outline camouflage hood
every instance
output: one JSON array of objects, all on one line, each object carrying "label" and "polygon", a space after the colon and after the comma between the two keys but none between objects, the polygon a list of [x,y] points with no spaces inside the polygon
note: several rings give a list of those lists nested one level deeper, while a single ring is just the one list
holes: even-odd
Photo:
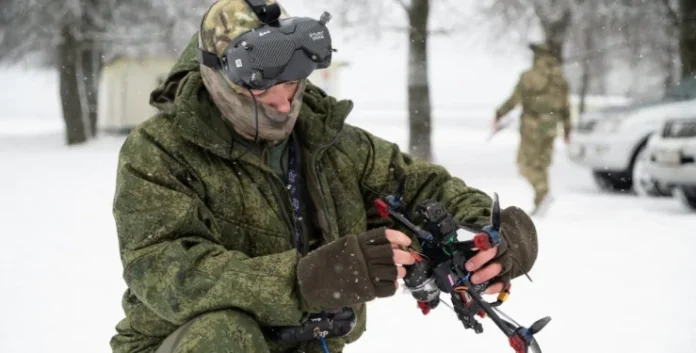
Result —
[{"label": "camouflage hood", "polygon": [[160,111],[169,114],[175,112],[175,100],[180,93],[178,89],[181,83],[187,75],[196,73],[200,74],[199,65],[196,58],[195,47],[198,35],[196,32],[190,39],[185,49],[171,69],[167,76],[159,86],[151,92],[150,96],[149,103]]},{"label": "camouflage hood", "polygon": [[[252,92],[232,81],[225,72],[213,69],[206,66],[200,66],[201,73],[205,87],[224,118],[228,120],[236,132],[249,140],[258,140],[270,142],[274,144],[285,140],[293,129],[298,116],[306,80],[301,80],[295,88],[289,111],[284,112],[267,105],[258,103],[252,96]],[[199,34],[199,47],[210,53],[214,53],[219,57],[224,57],[227,49],[234,39],[250,30],[257,30],[263,25],[249,6],[244,0],[216,0],[205,14],[201,23]],[[287,12],[281,7],[280,18],[287,18]],[[275,0],[265,0],[265,4],[273,4]]]},{"label": "camouflage hood", "polygon": [[[198,32],[191,37],[189,42],[161,85],[150,93],[150,104],[175,121],[180,132],[185,138],[218,155],[228,158],[234,158],[244,151],[240,148],[234,148],[235,143],[240,142],[239,137],[234,134],[214,103],[204,85],[196,55],[196,48],[198,44]],[[308,81],[302,96],[302,104],[294,131],[306,148],[312,150],[328,144],[335,138],[342,128],[345,120],[354,105],[350,100],[338,101]]]}]

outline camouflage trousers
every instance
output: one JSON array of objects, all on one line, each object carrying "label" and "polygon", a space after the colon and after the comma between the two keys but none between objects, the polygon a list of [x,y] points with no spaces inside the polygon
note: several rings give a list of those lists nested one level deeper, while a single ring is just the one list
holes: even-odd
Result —
[{"label": "camouflage trousers", "polygon": [[549,181],[548,170],[552,161],[553,147],[555,138],[555,134],[551,133],[543,133],[538,130],[535,121],[525,124],[524,119],[521,128],[521,138],[517,156],[517,164],[519,169],[519,173],[529,182],[534,191],[534,205],[537,206],[549,192]]},{"label": "camouflage trousers", "polygon": [[[319,341],[300,344],[284,345],[266,341],[261,329],[256,321],[250,316],[239,311],[231,310],[221,310],[198,316],[180,327],[164,340],[154,353],[325,353]],[[327,340],[329,353],[342,353],[343,344],[332,340]]]}]

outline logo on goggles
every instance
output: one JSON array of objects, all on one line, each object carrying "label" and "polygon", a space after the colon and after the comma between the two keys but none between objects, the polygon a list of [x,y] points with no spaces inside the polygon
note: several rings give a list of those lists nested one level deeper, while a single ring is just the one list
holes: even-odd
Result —
[{"label": "logo on goggles", "polygon": [[309,33],[309,37],[314,41],[320,40],[324,39],[324,33],[322,30],[321,32],[311,33]]},{"label": "logo on goggles", "polygon": [[224,71],[232,82],[248,89],[267,89],[279,83],[306,79],[314,70],[328,68],[331,64],[333,50],[330,33],[326,25],[332,17],[328,12],[324,12],[318,20],[306,17],[293,17],[280,19],[280,7],[275,3],[267,6],[263,0],[245,0],[262,23],[261,27],[246,32],[231,41],[222,56],[198,48],[198,62],[213,69]]}]

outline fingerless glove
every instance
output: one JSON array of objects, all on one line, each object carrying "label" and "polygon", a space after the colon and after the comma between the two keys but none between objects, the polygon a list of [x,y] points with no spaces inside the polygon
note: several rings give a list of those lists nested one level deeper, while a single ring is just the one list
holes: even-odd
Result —
[{"label": "fingerless glove", "polygon": [[347,235],[318,248],[299,260],[297,268],[297,274],[299,291],[304,303],[306,311],[313,312],[340,308],[370,301],[378,297],[385,297],[393,295],[397,289],[394,282],[397,278],[397,268],[393,259],[393,250],[385,235],[386,228],[381,227],[358,235]]},{"label": "fingerless glove", "polygon": [[534,224],[530,217],[521,209],[513,206],[502,210],[501,215],[501,243],[498,248],[498,252],[495,258],[490,262],[498,262],[503,266],[502,271],[496,280],[490,283],[501,282],[505,283],[530,271],[536,260],[538,252],[538,247],[537,232]]}]

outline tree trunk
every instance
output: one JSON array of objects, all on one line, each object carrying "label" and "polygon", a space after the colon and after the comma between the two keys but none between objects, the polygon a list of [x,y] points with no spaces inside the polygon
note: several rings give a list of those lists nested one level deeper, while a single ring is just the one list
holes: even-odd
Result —
[{"label": "tree trunk", "polygon": [[82,110],[77,73],[78,71],[78,43],[71,29],[71,24],[63,24],[61,30],[61,35],[62,41],[57,48],[57,58],[59,73],[59,86],[61,101],[63,118],[65,123],[66,133],[66,143],[69,145],[81,144],[87,141],[88,137]]},{"label": "tree trunk", "polygon": [[681,21],[679,41],[680,49],[680,54],[682,69],[682,78],[692,77],[696,76],[696,0],[680,0],[680,4],[679,9]]},{"label": "tree trunk", "polygon": [[79,77],[81,85],[81,95],[90,137],[96,137],[97,133],[98,105],[98,85],[99,76],[102,66],[102,53],[100,43],[94,39],[93,34],[105,30],[96,25],[93,13],[97,13],[101,17],[106,18],[110,17],[106,6],[100,6],[100,0],[81,0],[81,5],[83,9],[81,13],[80,24],[82,33],[90,33],[90,36],[82,36],[80,46],[81,50],[80,59],[80,73]]},{"label": "tree trunk", "polygon": [[579,113],[582,114],[586,111],[586,100],[587,94],[589,90],[590,80],[590,71],[588,61],[588,59],[583,62],[582,68],[580,93],[579,102]]},{"label": "tree trunk", "polygon": [[[588,92],[591,81],[591,70],[592,65],[590,64],[594,61],[592,58],[592,54],[586,56],[581,64],[581,71],[582,69],[581,80],[579,110],[580,114],[584,113],[586,109],[586,97]],[[584,49],[585,53],[594,53],[595,49],[595,45],[593,35],[595,34],[587,30],[583,31],[584,41]]]},{"label": "tree trunk", "polygon": [[572,19],[572,8],[566,8],[563,12],[561,17],[556,19],[548,18],[540,18],[540,22],[542,26],[547,44],[559,61],[563,62],[563,48],[567,38],[568,31],[570,27]]},{"label": "tree trunk", "polygon": [[409,129],[409,153],[415,157],[428,161],[432,161],[431,128],[431,108],[429,86],[427,55],[427,32],[429,12],[429,0],[413,0],[408,14],[410,27],[409,34],[408,89]]},{"label": "tree trunk", "polygon": [[677,54],[674,49],[672,45],[668,44],[662,46],[663,49],[660,57],[661,61],[661,67],[663,71],[663,88],[666,89],[672,86],[675,82],[675,75],[677,75],[676,70],[677,70],[676,63],[677,58],[676,57]]},{"label": "tree trunk", "polygon": [[89,39],[82,42],[81,60],[82,74],[83,92],[87,110],[87,117],[89,125],[89,133],[91,137],[96,137],[97,133],[98,105],[98,82],[99,76],[102,66],[102,55],[97,44],[93,40]]}]

